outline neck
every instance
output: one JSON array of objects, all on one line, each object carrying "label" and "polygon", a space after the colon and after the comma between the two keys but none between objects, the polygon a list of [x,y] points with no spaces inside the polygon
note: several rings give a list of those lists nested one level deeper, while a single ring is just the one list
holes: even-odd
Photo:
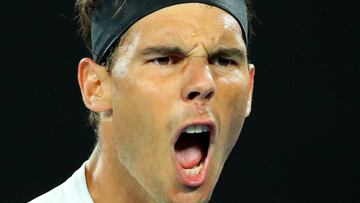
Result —
[{"label": "neck", "polygon": [[[128,171],[120,162],[117,157],[115,148],[113,142],[113,137],[111,133],[112,131],[111,127],[111,123],[101,123],[99,126],[98,136],[101,136],[99,140],[101,144],[97,144],[86,166],[86,178],[89,191],[92,198],[95,203],[130,202],[153,202],[148,194],[138,182],[132,177]],[[108,144],[104,140],[109,140],[113,144]]]}]

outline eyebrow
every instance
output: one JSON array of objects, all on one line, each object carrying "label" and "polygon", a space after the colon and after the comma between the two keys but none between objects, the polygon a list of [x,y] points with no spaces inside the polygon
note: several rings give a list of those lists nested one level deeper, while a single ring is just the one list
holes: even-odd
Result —
[{"label": "eyebrow", "polygon": [[160,46],[156,46],[154,47],[150,47],[145,49],[140,53],[143,55],[165,55],[163,56],[170,55],[176,55],[185,56],[186,54],[184,50],[179,47],[174,47]]},{"label": "eyebrow", "polygon": [[214,52],[209,54],[209,58],[226,57],[235,57],[241,59],[243,59],[246,55],[245,51],[241,50],[243,49],[235,48],[220,48]]},{"label": "eyebrow", "polygon": [[[174,55],[185,56],[188,54],[182,48],[175,46],[176,47],[158,46],[153,46],[155,47],[150,47],[145,49],[140,53],[143,55],[165,55],[163,56],[170,55]],[[237,48],[220,48],[215,51],[215,52],[207,54],[209,58],[224,57],[235,57],[241,59],[243,59],[246,55],[245,51],[241,49]]]}]

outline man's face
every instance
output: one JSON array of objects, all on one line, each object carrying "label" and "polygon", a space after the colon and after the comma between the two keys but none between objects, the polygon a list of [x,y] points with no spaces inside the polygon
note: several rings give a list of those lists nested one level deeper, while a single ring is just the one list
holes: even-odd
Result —
[{"label": "man's face", "polygon": [[208,200],[218,179],[224,163],[239,136],[244,120],[249,112],[251,102],[253,71],[247,67],[246,49],[239,24],[231,15],[218,8],[196,3],[190,3],[165,8],[143,18],[130,28],[116,54],[111,77],[111,100],[113,108],[111,138],[102,137],[102,141],[113,146],[117,164],[121,164],[129,173],[156,201],[193,202],[200,202]]}]

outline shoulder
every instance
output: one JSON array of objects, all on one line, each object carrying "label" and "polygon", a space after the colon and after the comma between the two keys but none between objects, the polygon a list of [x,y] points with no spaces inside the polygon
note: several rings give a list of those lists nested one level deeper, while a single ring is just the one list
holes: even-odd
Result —
[{"label": "shoulder", "polygon": [[29,202],[30,203],[55,203],[66,202],[70,202],[66,199],[69,197],[66,197],[64,191],[66,187],[66,182],[64,182],[64,183],[60,185],[48,192],[40,196]]},{"label": "shoulder", "polygon": [[30,203],[76,203],[80,202],[85,203],[93,203],[87,188],[86,180],[85,175],[85,167],[86,161],[72,176],[63,183],[50,191],[44,194],[29,202]]}]

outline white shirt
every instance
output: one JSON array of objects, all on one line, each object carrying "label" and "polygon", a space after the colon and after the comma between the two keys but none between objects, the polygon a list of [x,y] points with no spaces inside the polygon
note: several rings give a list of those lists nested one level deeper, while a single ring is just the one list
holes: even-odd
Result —
[{"label": "white shirt", "polygon": [[30,203],[94,203],[92,199],[88,190],[86,181],[85,172],[85,167],[86,161],[77,171],[73,173],[74,174],[63,183],[50,191],[44,194],[29,202]]}]

